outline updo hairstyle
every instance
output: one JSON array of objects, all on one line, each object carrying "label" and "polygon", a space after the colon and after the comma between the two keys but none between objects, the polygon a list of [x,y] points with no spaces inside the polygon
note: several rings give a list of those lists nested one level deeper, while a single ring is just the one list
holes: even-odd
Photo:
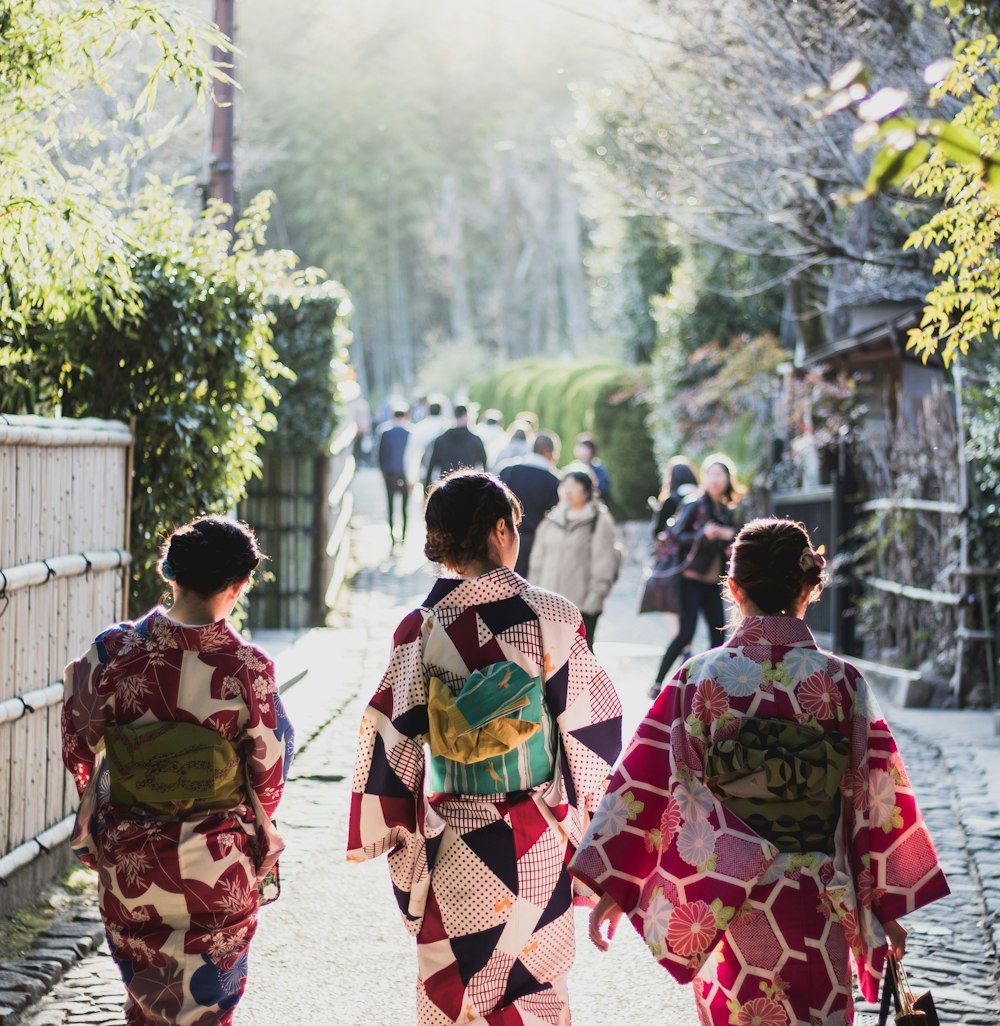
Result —
[{"label": "updo hairstyle", "polygon": [[502,481],[489,474],[466,469],[453,472],[431,485],[425,507],[426,542],[423,550],[428,559],[453,569],[462,568],[490,559],[489,540],[498,520],[503,519],[511,531],[521,522],[523,511],[519,500]]},{"label": "updo hairstyle", "polygon": [[198,518],[174,531],[163,545],[157,569],[165,581],[174,581],[182,587],[207,597],[218,593],[231,586],[248,578],[258,566],[263,558],[254,532],[247,524],[217,515],[207,515]]},{"label": "updo hairstyle", "polygon": [[818,601],[826,576],[821,568],[825,560],[814,550],[806,528],[802,523],[786,518],[766,517],[752,520],[741,529],[733,543],[728,571],[729,579],[735,581],[748,598],[765,614],[776,614],[789,611],[795,604],[806,584],[814,585],[809,601]]}]

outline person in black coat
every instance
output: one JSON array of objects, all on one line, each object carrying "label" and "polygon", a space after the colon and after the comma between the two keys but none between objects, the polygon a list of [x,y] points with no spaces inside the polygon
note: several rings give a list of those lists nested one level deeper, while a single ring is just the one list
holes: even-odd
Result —
[{"label": "person in black coat", "polygon": [[482,439],[468,427],[468,409],[463,405],[454,406],[455,426],[443,432],[433,443],[427,465],[424,484],[428,489],[433,481],[459,468],[467,468],[485,471],[487,460],[486,451]]},{"label": "person in black coat", "polygon": [[654,542],[666,529],[669,520],[674,517],[685,498],[697,490],[698,481],[695,469],[689,460],[681,455],[676,455],[668,461],[663,480],[663,485],[658,499],[649,499],[654,512],[652,523],[652,533]]},{"label": "person in black coat", "polygon": [[507,463],[500,469],[498,476],[511,490],[520,501],[523,508],[523,515],[519,530],[521,542],[515,572],[526,578],[532,548],[536,530],[547,512],[555,506],[559,500],[560,477],[555,471],[555,463],[558,457],[559,442],[552,434],[540,433],[535,438],[532,453],[519,460]]},{"label": "person in black coat", "polygon": [[[383,475],[387,498],[387,515],[391,544],[395,546],[397,542],[405,541],[407,529],[407,510],[409,497],[413,483],[407,480],[406,467],[407,450],[410,443],[409,408],[401,404],[393,410],[392,421],[382,425],[378,428],[376,445],[378,465]],[[395,509],[397,497],[401,507],[401,534],[398,539],[394,528]]]},{"label": "person in black coat", "polygon": [[688,648],[695,634],[699,613],[704,616],[709,629],[711,647],[721,642],[726,623],[721,584],[726,565],[726,554],[741,525],[737,517],[738,489],[733,462],[721,454],[712,454],[702,463],[701,476],[703,489],[682,505],[669,534],[679,545],[685,568],[681,573],[680,616],[679,630],[664,654],[649,694],[654,699],[659,693],[663,682],[678,656]]}]

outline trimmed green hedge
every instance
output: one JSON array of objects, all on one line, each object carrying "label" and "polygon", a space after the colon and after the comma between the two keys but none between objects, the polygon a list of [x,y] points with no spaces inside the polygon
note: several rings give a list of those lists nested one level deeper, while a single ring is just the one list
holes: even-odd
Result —
[{"label": "trimmed green hedge", "polygon": [[649,514],[647,498],[659,489],[658,470],[651,437],[645,423],[649,410],[642,397],[645,385],[638,370],[613,361],[598,361],[567,363],[553,360],[531,359],[503,365],[470,385],[469,397],[483,409],[493,407],[502,411],[508,425],[518,412],[532,410],[539,418],[540,430],[558,433],[563,445],[562,464],[573,461],[572,447],[578,433],[592,433],[598,444],[598,454],[612,475],[612,510],[618,519],[645,519]]},{"label": "trimmed green hedge", "polygon": [[293,379],[279,378],[274,384],[281,397],[276,413],[276,426],[264,442],[265,451],[318,455],[327,454],[337,426],[336,405],[339,382],[348,363],[347,346],[350,340],[348,325],[350,302],[347,291],[339,282],[329,281],[319,284],[287,287],[270,297],[268,306],[272,319],[272,345],[281,363],[295,374]]}]

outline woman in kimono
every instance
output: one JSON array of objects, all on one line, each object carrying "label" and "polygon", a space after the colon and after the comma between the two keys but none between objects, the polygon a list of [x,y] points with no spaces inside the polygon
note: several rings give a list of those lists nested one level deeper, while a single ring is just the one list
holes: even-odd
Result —
[{"label": "woman in kimono", "polygon": [[727,587],[742,617],[726,644],[686,662],[657,699],[634,736],[569,871],[602,895],[590,921],[590,937],[601,950],[624,911],[657,960],[680,982],[693,982],[696,1004],[704,1026],[840,1026],[853,1022],[852,956],[865,999],[875,1001],[888,945],[901,958],[907,932],[898,919],[949,893],[893,737],[866,682],[853,666],[819,649],[802,617],[821,587],[824,562],[801,523],[768,517],[743,527],[732,550]]},{"label": "woman in kimono", "polygon": [[276,690],[273,664],[264,652],[246,643],[226,621],[262,557],[247,525],[209,515],[176,530],[165,545],[158,570],[174,592],[171,608],[157,607],[138,620],[115,625],[99,635],[88,653],[67,667],[62,715],[63,757],[82,795],[73,845],[76,856],[99,873],[99,902],[111,950],[126,987],[125,1019],[128,1026],[227,1026],[245,989],[249,945],[256,928],[260,883],[274,866],[283,845],[271,822],[291,759],[293,735]]},{"label": "woman in kimono", "polygon": [[398,625],[390,664],[363,717],[350,814],[348,858],[357,862],[387,853],[393,887],[406,927],[417,938],[417,1021],[422,1026],[464,1023],[495,1026],[564,1026],[570,1022],[566,976],[574,960],[573,891],[566,865],[604,791],[621,743],[621,707],[613,685],[588,649],[579,610],[563,597],[534,588],[512,571],[518,552],[519,502],[504,484],[489,474],[461,470],[436,483],[426,502],[426,555],[455,575],[438,581],[424,602]]}]

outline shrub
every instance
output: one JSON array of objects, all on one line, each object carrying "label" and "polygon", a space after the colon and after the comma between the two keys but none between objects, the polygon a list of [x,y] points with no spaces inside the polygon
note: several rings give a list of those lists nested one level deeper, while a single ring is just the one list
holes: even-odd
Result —
[{"label": "shrub", "polygon": [[658,489],[658,473],[651,439],[645,424],[649,411],[642,397],[645,384],[636,370],[614,362],[565,363],[552,360],[531,359],[504,365],[470,384],[470,398],[483,408],[494,407],[502,411],[508,423],[520,410],[531,410],[537,414],[541,429],[557,432],[563,443],[562,463],[572,462],[572,447],[578,433],[593,433],[599,445],[599,458],[606,464],[612,476],[612,510],[619,519],[645,518],[648,514],[647,497]]}]

